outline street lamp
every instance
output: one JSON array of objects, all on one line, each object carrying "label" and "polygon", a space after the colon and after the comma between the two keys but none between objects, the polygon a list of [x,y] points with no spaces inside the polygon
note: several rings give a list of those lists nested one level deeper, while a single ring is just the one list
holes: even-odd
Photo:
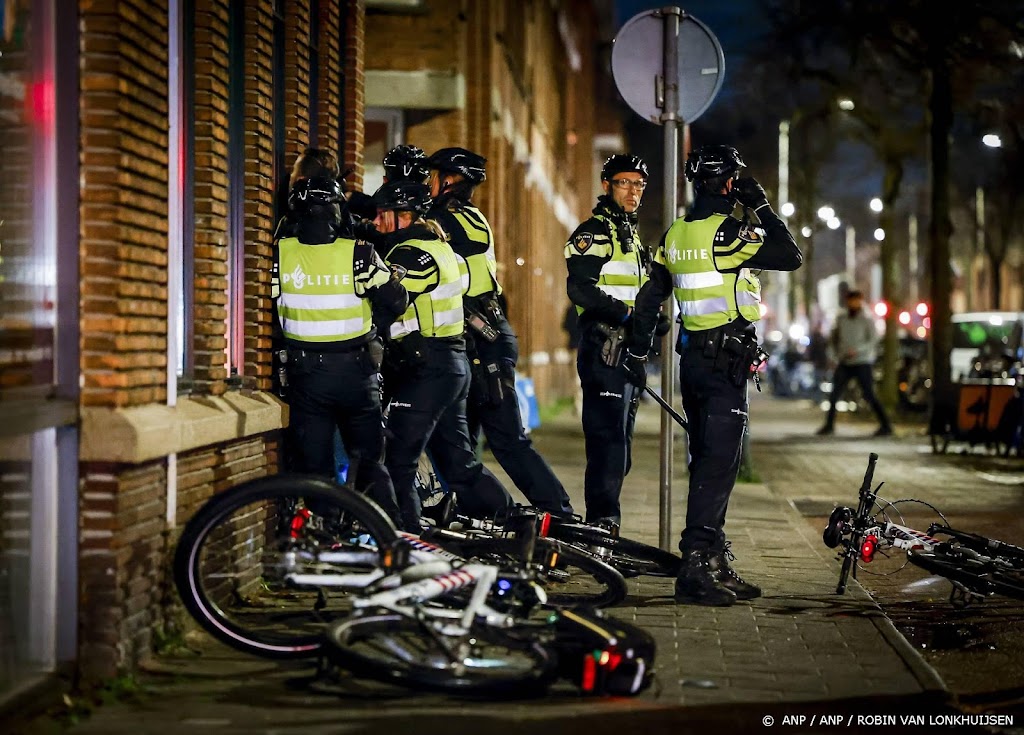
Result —
[{"label": "street lamp", "polygon": [[881,212],[883,208],[883,204],[881,199],[877,197],[871,199],[869,203],[869,207],[872,211],[877,213]]},{"label": "street lamp", "polygon": [[874,231],[874,236],[875,240],[880,242],[885,239],[885,233],[883,228],[876,228]]},{"label": "street lamp", "polygon": [[1002,147],[1001,137],[998,134],[990,133],[983,136],[982,141],[984,145],[993,148],[998,148]]},{"label": "street lamp", "polygon": [[789,217],[793,215],[795,211],[795,206],[790,202],[786,202],[781,205],[780,209],[780,213],[785,217]]}]

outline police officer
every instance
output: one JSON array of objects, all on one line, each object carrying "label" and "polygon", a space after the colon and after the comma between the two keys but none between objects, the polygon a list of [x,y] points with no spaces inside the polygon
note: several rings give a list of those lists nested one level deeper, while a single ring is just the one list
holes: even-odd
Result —
[{"label": "police officer", "polygon": [[582,418],[587,460],[585,481],[586,521],[617,527],[621,520],[619,499],[624,478],[630,467],[631,441],[641,385],[630,381],[621,363],[625,345],[622,338],[638,291],[647,280],[648,258],[637,233],[637,213],[648,178],[647,165],[638,156],[619,154],[607,159],[601,173],[603,194],[599,198],[592,215],[574,231],[564,249],[568,270],[567,295],[578,311],[581,336],[577,357],[577,367],[583,392]]},{"label": "police officer", "polygon": [[427,164],[427,157],[424,150],[416,146],[408,144],[400,144],[387,152],[383,158],[384,182],[401,181],[410,181],[420,183],[426,183],[429,172]]},{"label": "police officer", "polygon": [[371,309],[395,318],[406,309],[408,294],[369,243],[339,236],[341,189],[336,177],[328,176],[299,177],[289,193],[290,231],[277,243],[280,292],[276,304],[278,321],[286,346],[286,370],[289,393],[292,470],[334,477],[334,432],[339,430],[354,471],[355,488],[368,493],[397,523],[401,521],[391,478],[383,465],[384,440],[379,389],[376,331],[371,321]]},{"label": "police officer", "polygon": [[[738,474],[742,440],[748,419],[747,382],[751,365],[759,359],[754,323],[760,318],[760,285],[752,269],[792,271],[800,266],[803,256],[787,227],[770,206],[763,188],[752,178],[736,178],[744,164],[738,152],[730,146],[708,145],[693,151],[686,164],[686,178],[694,183],[695,200],[689,213],[672,224],[657,249],[650,279],[637,298],[633,341],[626,363],[628,370],[641,369],[658,305],[674,291],[683,323],[679,342],[682,403],[689,418],[690,477],[685,527],[680,543],[684,562],[675,587],[676,601],[700,605],[727,605],[761,595],[760,588],[743,580],[728,564],[733,557],[723,530],[728,502]],[[743,207],[743,219],[731,216],[737,201]],[[752,211],[759,223],[749,220]]]},{"label": "police officer", "polygon": [[471,385],[468,403],[468,418],[474,447],[482,429],[494,457],[533,506],[552,513],[573,514],[573,509],[567,493],[551,468],[535,448],[524,430],[515,387],[515,370],[518,358],[517,338],[499,301],[502,289],[497,280],[493,234],[487,219],[471,200],[475,188],[486,179],[485,158],[463,148],[451,147],[438,150],[427,161],[433,206],[428,216],[447,233],[451,247],[459,258],[465,288],[463,304],[466,318],[466,337],[471,366]]},{"label": "police officer", "polygon": [[410,307],[391,325],[386,377],[391,397],[387,423],[388,439],[385,463],[393,478],[405,530],[419,532],[421,504],[414,482],[419,457],[427,448],[463,512],[475,517],[489,518],[508,509],[512,500],[502,485],[478,460],[471,445],[466,416],[466,402],[469,390],[469,368],[463,334],[462,281],[456,257],[437,226],[421,218],[432,204],[429,189],[423,184],[407,181],[386,182],[372,196],[377,209],[376,226],[384,236],[385,257],[394,274],[410,293]]}]

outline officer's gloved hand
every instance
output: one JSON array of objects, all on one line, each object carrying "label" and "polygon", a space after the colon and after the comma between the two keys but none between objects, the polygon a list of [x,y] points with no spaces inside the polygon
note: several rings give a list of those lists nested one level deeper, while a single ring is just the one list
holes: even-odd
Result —
[{"label": "officer's gloved hand", "polygon": [[647,359],[646,355],[639,355],[627,350],[621,364],[626,374],[627,380],[635,386],[641,391],[645,388],[647,377],[646,369]]},{"label": "officer's gloved hand", "polygon": [[668,316],[664,312],[659,312],[657,322],[654,333],[656,337],[661,337],[668,333],[671,329],[671,322]]},{"label": "officer's gloved hand", "polygon": [[751,209],[756,210],[769,204],[764,188],[752,177],[737,178],[733,183],[733,190],[739,203]]}]

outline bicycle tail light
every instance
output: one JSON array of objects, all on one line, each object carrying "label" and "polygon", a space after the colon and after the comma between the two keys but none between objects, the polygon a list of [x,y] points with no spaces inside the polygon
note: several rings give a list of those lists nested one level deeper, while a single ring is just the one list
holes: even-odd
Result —
[{"label": "bicycle tail light", "polygon": [[869,534],[862,543],[860,549],[860,560],[866,563],[870,563],[873,559],[874,554],[877,547],[878,537],[873,534]]},{"label": "bicycle tail light", "polygon": [[291,521],[290,526],[290,537],[293,539],[298,538],[299,534],[312,514],[307,508],[301,508],[296,512]]},{"label": "bicycle tail light", "polygon": [[542,514],[538,536],[542,538],[547,537],[549,533],[551,522],[551,514],[547,512]]}]

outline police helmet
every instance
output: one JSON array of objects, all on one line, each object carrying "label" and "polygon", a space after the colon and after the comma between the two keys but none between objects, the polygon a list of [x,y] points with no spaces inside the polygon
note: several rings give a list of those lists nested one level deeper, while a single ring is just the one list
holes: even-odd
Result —
[{"label": "police helmet", "polygon": [[615,154],[608,158],[602,167],[601,176],[601,181],[611,181],[616,174],[629,172],[640,173],[645,180],[649,177],[648,167],[640,157],[631,154]]},{"label": "police helmet", "polygon": [[388,181],[404,180],[420,182],[425,181],[429,173],[426,154],[422,148],[408,144],[401,144],[391,149],[383,158],[383,165],[386,177]]},{"label": "police helmet", "polygon": [[734,176],[746,165],[735,148],[723,145],[704,145],[692,151],[686,163],[685,174],[688,181],[704,181],[714,179],[726,179]]},{"label": "police helmet", "polygon": [[430,169],[435,169],[444,173],[453,173],[462,175],[466,180],[477,185],[486,179],[486,159],[478,154],[463,148],[455,147],[439,149],[426,160]]},{"label": "police helmet", "polygon": [[327,206],[337,204],[343,200],[342,188],[337,179],[330,177],[315,176],[299,179],[290,190],[288,200],[289,208],[298,215],[310,212],[314,207]]},{"label": "police helmet", "polygon": [[430,208],[433,202],[430,193],[430,189],[423,183],[405,180],[387,181],[372,195],[372,201],[378,211],[394,210],[414,212],[419,215],[425,214]]}]

